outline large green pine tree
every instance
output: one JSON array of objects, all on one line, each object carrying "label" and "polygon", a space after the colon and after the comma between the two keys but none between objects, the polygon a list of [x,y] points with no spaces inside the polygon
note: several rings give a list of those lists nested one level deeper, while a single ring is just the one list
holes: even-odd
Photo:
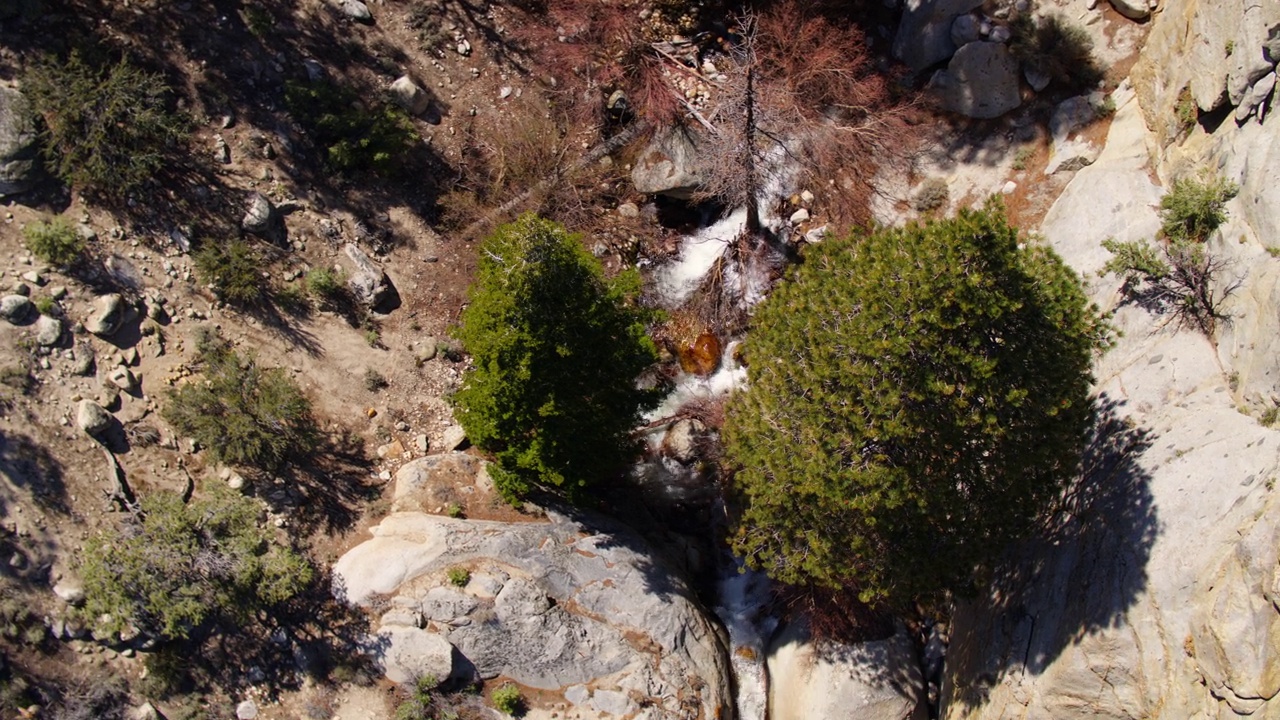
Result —
[{"label": "large green pine tree", "polygon": [[511,501],[538,487],[581,501],[588,486],[614,478],[635,446],[629,437],[642,412],[657,400],[653,393],[637,389],[636,377],[655,360],[656,350],[645,329],[650,314],[632,302],[638,284],[633,274],[609,281],[600,266],[575,237],[551,221],[528,215],[499,228],[482,244],[478,272],[457,335],[474,362],[454,400],[456,415],[473,444],[496,455],[497,465],[492,474],[498,489]]},{"label": "large green pine tree", "polygon": [[740,507],[732,543],[751,563],[783,582],[854,589],[865,601],[899,606],[939,591],[968,589],[974,569],[1019,536],[1076,469],[1090,416],[1090,362],[1102,328],[1073,272],[1048,248],[1032,240],[1023,245],[996,203],[978,211],[962,211],[958,218],[834,239],[809,249],[802,265],[759,307],[745,347],[750,387],[730,400],[724,433]]}]

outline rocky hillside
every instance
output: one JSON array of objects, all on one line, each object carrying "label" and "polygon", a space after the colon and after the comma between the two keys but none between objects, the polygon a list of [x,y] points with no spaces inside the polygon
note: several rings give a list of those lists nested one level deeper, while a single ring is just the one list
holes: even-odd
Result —
[{"label": "rocky hillside", "polygon": [[[1280,7],[1271,2],[1168,0],[1155,12],[1131,78],[1132,92],[1117,94],[1116,113],[1097,161],[1076,173],[1041,223],[1040,231],[1088,281],[1095,301],[1114,312],[1120,340],[1097,364],[1097,388],[1108,420],[1095,439],[1085,474],[1062,513],[1004,569],[991,597],[960,606],[954,620],[944,688],[944,713],[949,718],[1051,717],[1157,718],[1278,716],[1280,617],[1276,481],[1280,466],[1280,437],[1272,427],[1277,400],[1275,277],[1280,197],[1276,192],[1280,127],[1272,117],[1280,34]],[[1121,301],[1115,276],[1098,276],[1109,255],[1099,241],[1150,238],[1159,228],[1158,201],[1174,179],[1200,173],[1219,174],[1240,185],[1240,194],[1228,204],[1229,219],[1208,248],[1227,263],[1215,281],[1229,319],[1212,338],[1163,316]]]}]

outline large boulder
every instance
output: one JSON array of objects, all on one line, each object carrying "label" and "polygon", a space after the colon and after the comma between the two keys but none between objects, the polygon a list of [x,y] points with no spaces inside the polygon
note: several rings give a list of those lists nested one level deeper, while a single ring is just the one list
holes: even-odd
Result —
[{"label": "large boulder", "polygon": [[20,324],[26,322],[34,314],[35,308],[29,298],[23,295],[14,294],[0,297],[0,317],[11,324]]},{"label": "large boulder", "polygon": [[429,95],[408,76],[401,76],[390,85],[391,98],[405,111],[414,116],[421,115],[429,108],[431,100]]},{"label": "large boulder", "polygon": [[[958,49],[952,34],[954,24],[957,19],[983,4],[983,0],[907,0],[892,48],[893,55],[917,73],[949,59]],[[967,32],[962,32],[962,39],[967,36]]]},{"label": "large boulder", "polygon": [[811,720],[817,718],[857,718],[861,720],[925,720],[928,710],[923,700],[923,680],[913,641],[901,631],[889,639],[852,644],[813,640],[804,623],[790,623],[778,633],[768,650],[769,696],[769,719],[774,720]]},{"label": "large boulder", "polygon": [[80,402],[77,412],[77,424],[83,432],[91,436],[96,437],[111,427],[112,421],[112,415],[97,403],[92,400],[85,399]]},{"label": "large boulder", "polygon": [[445,453],[418,458],[404,464],[394,475],[393,510],[434,512],[468,496],[493,487],[487,472],[487,463],[480,458],[460,452]]},{"label": "large boulder", "polygon": [[95,302],[96,310],[84,323],[85,329],[91,333],[100,337],[110,337],[118,331],[125,321],[127,313],[127,307],[123,297],[116,292],[98,297]]},{"label": "large boulder", "polygon": [[24,192],[30,189],[37,177],[38,145],[38,135],[25,106],[25,102],[20,92],[14,89],[0,86],[0,197]]},{"label": "large boulder", "polygon": [[[392,513],[370,531],[374,537],[352,549],[334,565],[335,594],[361,605],[389,596],[394,628],[416,627],[413,617],[429,621],[421,631],[393,630],[374,645],[382,658],[403,656],[401,638],[422,642],[421,633],[434,633],[460,652],[459,667],[473,667],[482,678],[504,676],[529,687],[559,692],[583,684],[653,708],[651,717],[678,717],[688,708],[701,708],[706,718],[733,712],[726,639],[721,629],[709,620],[684,582],[667,570],[651,548],[630,531],[593,518],[590,526],[553,512],[547,522],[513,523],[461,520],[415,512]],[[470,571],[459,579],[457,567]]]},{"label": "large boulder", "polygon": [[975,42],[964,46],[953,56],[946,70],[936,72],[930,82],[930,87],[937,96],[942,107],[948,111],[974,118],[987,119],[998,117],[1021,105],[1018,65],[1005,44],[992,42]]},{"label": "large boulder", "polygon": [[376,311],[385,312],[398,306],[400,301],[398,292],[383,269],[373,261],[356,245],[349,243],[344,246],[344,253],[350,261],[353,270],[348,275],[348,286],[357,302]]},{"label": "large boulder", "polygon": [[689,199],[705,181],[698,163],[697,146],[694,138],[689,131],[682,129],[672,129],[655,137],[642,152],[632,170],[632,181],[637,191],[648,194],[662,194],[681,199]]}]

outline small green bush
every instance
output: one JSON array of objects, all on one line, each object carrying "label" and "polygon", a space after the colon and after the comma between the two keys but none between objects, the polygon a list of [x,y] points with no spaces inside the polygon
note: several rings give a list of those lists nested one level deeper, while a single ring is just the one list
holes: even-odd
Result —
[{"label": "small green bush", "polygon": [[1024,68],[1047,76],[1064,89],[1078,91],[1093,88],[1103,79],[1103,73],[1093,56],[1093,42],[1085,30],[1055,13],[1044,16],[1038,22],[1028,13],[1022,13],[1010,23],[1011,34],[1010,50]]},{"label": "small green bush", "polygon": [[34,298],[33,303],[38,312],[43,315],[52,315],[58,307],[57,302],[51,297],[46,295]]},{"label": "small green bush", "polygon": [[104,625],[103,630],[120,631],[132,623],[166,641],[194,637],[212,621],[224,618],[238,625],[251,621],[255,612],[293,597],[312,581],[313,569],[303,557],[274,543],[272,529],[259,524],[260,502],[215,485],[213,493],[187,503],[180,494],[161,490],[144,497],[129,532],[100,534],[87,541],[79,570],[85,589],[84,619]]},{"label": "small green bush", "polygon": [[345,279],[341,272],[326,268],[314,268],[306,274],[306,285],[309,292],[323,300],[333,302],[341,299],[345,292]]},{"label": "small green bush", "polygon": [[1183,130],[1189,130],[1196,122],[1198,118],[1198,109],[1189,87],[1183,88],[1179,95],[1175,108],[1175,112],[1180,126]]},{"label": "small green bush", "polygon": [[445,512],[448,517],[456,519],[459,519],[463,517],[464,513],[462,506],[457,503],[450,503],[446,508]]},{"label": "small green bush", "polygon": [[203,281],[213,287],[218,297],[232,305],[243,308],[258,305],[266,299],[268,286],[262,274],[263,261],[259,254],[244,240],[236,239],[224,245],[216,243],[207,243],[194,257],[197,272]]},{"label": "small green bush", "polygon": [[1208,179],[1182,178],[1175,181],[1169,192],[1161,200],[1162,235],[1169,240],[1191,240],[1202,242],[1226,220],[1225,204],[1239,193],[1239,186],[1222,177]]},{"label": "small green bush", "polygon": [[494,690],[491,697],[494,707],[505,714],[514,715],[521,713],[524,709],[524,699],[519,690],[515,685],[508,683]]},{"label": "small green bush", "polygon": [[408,115],[392,104],[379,101],[367,106],[354,90],[328,82],[301,83],[291,82],[286,85],[286,104],[293,117],[308,130],[316,144],[324,150],[327,164],[335,171],[346,173],[369,171],[381,175],[392,174],[401,167],[404,158],[418,142],[419,138]]},{"label": "small green bush", "polygon": [[940,178],[929,178],[923,182],[913,198],[912,205],[917,212],[930,212],[940,209],[947,203],[949,196],[949,190],[946,181]]},{"label": "small green bush", "polygon": [[276,469],[291,456],[300,454],[312,448],[319,434],[308,401],[292,378],[279,368],[263,369],[251,358],[242,357],[219,338],[211,335],[200,342],[198,361],[203,367],[203,379],[187,383],[169,395],[162,412],[177,431],[196,440],[207,449],[213,462]]},{"label": "small green bush", "polygon": [[307,316],[311,310],[311,305],[306,293],[301,287],[295,284],[285,284],[275,288],[272,293],[272,301],[284,311],[295,316]]},{"label": "small green bush", "polygon": [[53,173],[68,184],[119,199],[138,188],[161,168],[169,152],[187,137],[187,122],[167,108],[169,90],[161,76],[148,73],[123,60],[109,67],[96,67],[74,52],[65,61],[49,60],[35,64],[23,78],[23,89],[34,111],[44,122],[45,153]]},{"label": "small green bush", "polygon": [[464,587],[470,582],[470,572],[465,568],[459,566],[455,566],[448,569],[446,573],[447,578],[450,584],[459,587]]},{"label": "small green bush", "polygon": [[79,233],[64,216],[57,216],[48,221],[39,221],[29,224],[22,230],[28,249],[40,259],[45,262],[58,267],[65,267],[72,264],[81,257],[85,246],[84,240]]}]

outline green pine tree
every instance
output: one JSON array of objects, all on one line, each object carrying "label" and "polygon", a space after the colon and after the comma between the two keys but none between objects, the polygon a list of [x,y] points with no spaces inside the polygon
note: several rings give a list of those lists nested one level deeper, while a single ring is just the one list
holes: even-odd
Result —
[{"label": "green pine tree", "polygon": [[852,588],[866,601],[900,606],[936,592],[970,588],[974,569],[1021,535],[1076,469],[1090,416],[1090,362],[1104,328],[1086,301],[1077,278],[1050,249],[1029,240],[1024,247],[996,204],[979,211],[962,211],[958,218],[832,240],[812,248],[789,282],[781,284],[758,310],[745,349],[750,371],[748,389],[730,399],[723,436],[741,509],[731,543],[749,562],[782,582]]},{"label": "green pine tree", "polygon": [[636,387],[636,376],[655,360],[656,350],[645,329],[651,315],[633,302],[638,280],[633,273],[607,280],[599,263],[583,248],[578,238],[551,221],[528,215],[499,228],[482,244],[478,272],[457,334],[474,363],[453,400],[458,419],[475,445],[496,455],[497,465],[492,477],[506,499],[515,500],[536,487],[561,493],[572,500],[581,500],[585,489],[615,477],[635,448],[630,436],[643,410],[652,407],[657,396]]}]

